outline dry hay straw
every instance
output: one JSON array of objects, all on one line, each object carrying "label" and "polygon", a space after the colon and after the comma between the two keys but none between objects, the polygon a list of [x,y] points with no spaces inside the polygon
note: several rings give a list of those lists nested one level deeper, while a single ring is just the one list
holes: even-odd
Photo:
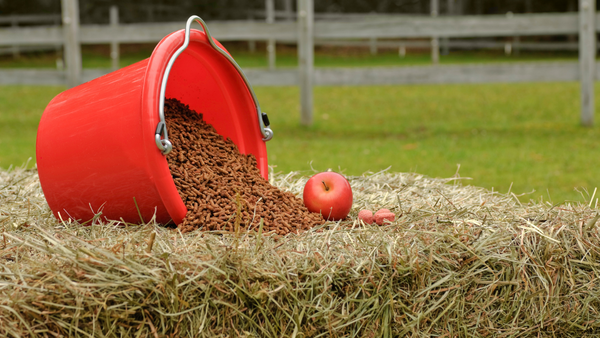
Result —
[{"label": "dry hay straw", "polygon": [[[484,337],[593,336],[600,332],[598,215],[595,206],[580,204],[519,203],[516,197],[461,184],[459,179],[433,179],[415,174],[380,172],[349,178],[356,197],[350,221],[325,224],[322,228],[277,239],[262,232],[240,233],[211,233],[196,231],[185,235],[150,222],[140,226],[129,226],[97,219],[84,226],[74,222],[54,220],[43,197],[35,170],[16,169],[0,173],[0,336],[147,337],[210,336],[261,337],[347,337],[396,336],[419,337]],[[359,224],[355,217],[361,208],[376,209],[386,207],[400,216],[393,223],[383,226]],[[271,174],[271,183],[299,194],[307,179],[298,173]]]}]

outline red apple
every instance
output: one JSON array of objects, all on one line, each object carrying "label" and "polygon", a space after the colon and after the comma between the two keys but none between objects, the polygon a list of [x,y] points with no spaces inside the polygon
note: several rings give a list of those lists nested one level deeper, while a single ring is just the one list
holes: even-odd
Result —
[{"label": "red apple", "polygon": [[303,200],[305,205],[310,212],[319,213],[326,219],[336,221],[344,219],[349,213],[352,206],[353,198],[351,187],[349,183],[343,175],[329,171],[319,173],[311,177],[307,182],[304,188],[303,195]]}]

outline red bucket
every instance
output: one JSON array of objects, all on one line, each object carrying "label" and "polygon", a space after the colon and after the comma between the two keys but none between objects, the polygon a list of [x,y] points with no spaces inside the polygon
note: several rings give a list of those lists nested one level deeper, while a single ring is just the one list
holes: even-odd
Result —
[{"label": "red bucket", "polygon": [[[150,58],[65,91],[54,98],[44,111],[38,129],[36,148],[37,165],[42,188],[49,206],[57,218],[88,221],[101,211],[104,218],[134,223],[151,220],[156,215],[156,222],[180,224],[186,214],[187,210],[177,191],[164,154],[170,150],[162,113],[164,98],[175,98],[202,114],[205,121],[213,125],[219,134],[230,138],[243,154],[254,154],[263,178],[268,176],[267,153],[265,143],[273,135],[244,74],[222,45],[212,38],[203,21],[195,15],[187,22],[186,29],[175,32],[162,39],[155,48]],[[205,31],[189,30],[192,21],[200,23]]]}]

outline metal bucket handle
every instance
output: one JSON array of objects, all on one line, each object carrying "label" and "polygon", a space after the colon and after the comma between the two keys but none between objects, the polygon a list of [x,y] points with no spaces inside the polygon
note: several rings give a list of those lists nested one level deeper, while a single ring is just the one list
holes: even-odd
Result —
[{"label": "metal bucket handle", "polygon": [[247,78],[240,67],[232,57],[215,43],[204,21],[200,17],[193,15],[187,21],[185,31],[185,39],[183,44],[174,54],[170,59],[167,65],[162,81],[160,90],[159,113],[160,121],[157,125],[155,136],[155,141],[162,154],[167,155],[172,149],[172,144],[169,140],[166,125],[164,113],[164,104],[166,88],[169,74],[174,63],[178,56],[188,47],[190,36],[190,27],[193,21],[197,22],[202,26],[208,41],[213,48],[229,60],[241,76],[250,92],[256,107],[258,120],[261,131],[263,137],[263,141],[269,141],[273,136],[273,132],[270,128],[268,119],[266,113],[261,112],[260,106],[253,90]]}]

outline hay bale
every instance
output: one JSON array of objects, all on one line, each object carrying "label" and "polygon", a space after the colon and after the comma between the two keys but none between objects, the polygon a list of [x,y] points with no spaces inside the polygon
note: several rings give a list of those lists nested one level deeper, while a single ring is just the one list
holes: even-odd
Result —
[{"label": "hay bale", "polygon": [[[582,204],[520,203],[516,197],[461,184],[459,179],[434,179],[415,174],[382,172],[349,178],[356,197],[350,221],[330,223],[299,235],[289,235],[278,240],[266,233],[193,232],[185,234],[150,223],[140,226],[126,226],[97,219],[86,227],[70,221],[56,222],[44,200],[35,170],[18,169],[0,172],[0,324],[0,336],[199,336],[292,337],[343,336],[473,336],[477,337],[498,336],[595,336],[600,332],[599,231],[597,210]],[[359,210],[388,208],[398,216],[390,225],[363,225],[355,219]],[[295,173],[271,175],[271,183],[299,195],[307,178]]]}]

